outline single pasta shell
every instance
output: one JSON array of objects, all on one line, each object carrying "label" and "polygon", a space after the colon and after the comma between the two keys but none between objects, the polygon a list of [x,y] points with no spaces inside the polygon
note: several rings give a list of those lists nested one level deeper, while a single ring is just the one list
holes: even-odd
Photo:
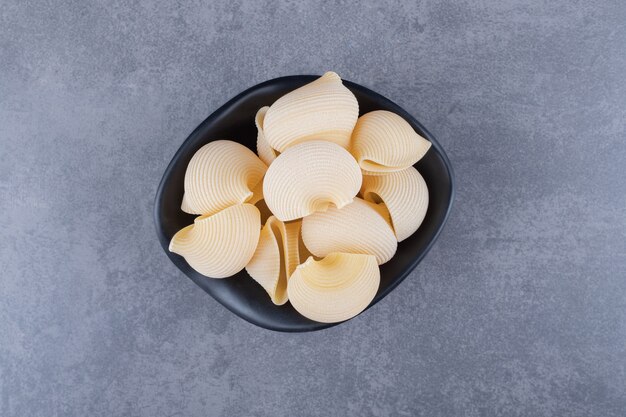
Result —
[{"label": "single pasta shell", "polygon": [[291,303],[296,310],[305,317],[319,322],[330,323],[347,320],[359,314],[370,304],[377,292],[380,282],[380,272],[374,256],[369,255],[338,253],[333,253],[318,261],[311,257],[304,263],[298,266],[288,282],[288,296]]},{"label": "single pasta shell", "polygon": [[170,243],[169,250],[184,257],[191,267],[201,274],[213,278],[224,278],[232,275],[243,269],[253,256],[259,240],[260,230],[260,214],[258,209],[250,204],[242,204],[229,207],[213,215],[204,215],[196,218],[193,225],[189,225],[175,234]]},{"label": "single pasta shell", "polygon": [[289,221],[304,217],[318,210],[326,210],[331,203],[338,207],[342,207],[351,202],[361,186],[362,175],[358,165],[349,152],[332,142],[318,141],[310,141],[293,146],[279,155],[269,168],[265,176],[263,192],[266,203],[273,214],[281,221]]},{"label": "single pasta shell", "polygon": [[359,118],[352,134],[351,152],[358,162],[365,175],[380,175],[403,170],[413,165],[423,157],[431,146],[431,142],[425,139],[415,132],[408,122],[398,115],[388,111],[378,110],[367,113]]},{"label": "single pasta shell", "polygon": [[263,287],[270,296],[273,303],[280,306],[287,302],[287,281],[299,263],[298,243],[300,234],[301,221],[284,223],[271,216],[261,231],[258,245],[252,258],[246,267],[248,274]]},{"label": "single pasta shell", "polygon": [[319,139],[333,142],[347,149],[349,145],[352,131],[357,121],[359,109],[357,100],[350,90],[343,85],[340,77],[335,72],[327,72],[318,79],[295,90],[283,96],[273,103],[265,115],[263,126],[264,134],[270,147],[280,152],[284,152],[287,148],[301,142]]},{"label": "single pasta shell", "polygon": [[191,159],[187,168],[184,181],[185,194],[183,200],[182,209],[191,214],[211,215],[230,206],[252,201],[255,196],[253,191],[261,182],[267,168],[265,164],[250,150],[241,144],[227,140],[219,140],[208,143],[198,150]]},{"label": "single pasta shell", "polygon": [[413,166],[404,170],[381,176],[364,176],[361,190],[361,194],[365,200],[373,202],[383,201],[388,210],[396,237],[399,243],[412,235],[420,226],[426,214],[429,202],[429,193],[426,183],[421,175]]},{"label": "single pasta shell", "polygon": [[270,106],[265,106],[258,110],[255,117],[255,124],[257,128],[257,144],[256,142],[258,156],[268,167],[279,154],[270,146],[265,137],[263,126],[265,116]]},{"label": "single pasta shell", "polygon": [[392,258],[397,249],[397,241],[392,229],[385,219],[378,213],[377,208],[373,207],[368,202],[356,197],[353,202],[340,209],[333,207],[324,212],[316,212],[303,219],[302,233],[304,245],[317,257],[323,257],[334,252],[375,255],[378,264],[383,264]]}]

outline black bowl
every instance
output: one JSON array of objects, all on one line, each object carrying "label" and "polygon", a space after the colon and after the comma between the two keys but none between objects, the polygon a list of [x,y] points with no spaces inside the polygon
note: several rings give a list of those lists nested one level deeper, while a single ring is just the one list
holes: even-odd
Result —
[{"label": "black bowl", "polygon": [[[250,88],[229,101],[206,119],[193,131],[177,151],[165,172],[158,188],[155,201],[154,216],[158,237],[166,254],[177,267],[199,286],[228,309],[242,318],[256,325],[272,330],[290,332],[314,331],[336,325],[315,322],[303,317],[288,303],[283,306],[274,306],[267,294],[244,270],[227,279],[210,279],[194,271],[182,256],[169,252],[168,245],[173,235],[183,227],[193,223],[194,216],[181,212],[180,205],[184,189],[184,175],[190,159],[198,149],[207,143],[219,139],[229,139],[237,141],[255,151],[257,134],[254,122],[255,114],[260,107],[271,104],[281,96],[315,79],[319,76],[303,75],[283,77],[267,81]],[[416,233],[399,244],[396,255],[388,262],[381,266],[381,281],[379,289],[369,308],[382,299],[401,283],[425,256],[440,233],[449,214],[454,194],[454,182],[450,162],[440,145],[418,121],[400,107],[388,99],[360,85],[344,80],[344,85],[354,93],[358,101],[361,114],[380,109],[392,111],[407,120],[418,133],[432,142],[432,146],[424,158],[415,165],[424,178],[429,188],[430,203],[424,221]]]}]

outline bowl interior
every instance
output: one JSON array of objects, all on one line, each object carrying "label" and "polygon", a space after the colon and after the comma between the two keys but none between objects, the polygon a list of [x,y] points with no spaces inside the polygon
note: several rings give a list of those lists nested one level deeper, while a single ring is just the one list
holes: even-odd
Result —
[{"label": "bowl interior", "polygon": [[[154,212],[154,216],[158,237],[165,252],[175,265],[199,286],[231,311],[249,322],[271,330],[294,332],[317,330],[335,325],[314,322],[302,316],[288,303],[283,306],[275,306],[260,285],[253,281],[244,270],[232,277],[224,279],[213,279],[205,277],[193,270],[182,257],[168,251],[169,241],[178,230],[192,223],[195,216],[181,212],[180,205],[184,190],[184,175],[190,159],[199,148],[212,140],[227,139],[237,141],[256,152],[256,128],[254,122],[255,114],[260,107],[271,104],[282,95],[319,77],[304,75],[277,78],[255,86],[238,95],[212,114],[193,131],[176,153],[166,170],[157,191]],[[381,281],[379,290],[370,307],[382,299],[400,283],[417,265],[424,257],[438,236],[446,220],[452,203],[454,190],[451,166],[442,148],[421,124],[396,104],[376,93],[357,84],[344,80],[344,84],[353,92],[358,100],[361,114],[374,110],[387,110],[397,113],[410,123],[419,134],[431,141],[433,145],[424,158],[415,165],[428,185],[430,202],[424,221],[416,233],[399,244],[396,255],[388,262],[381,266]]]}]

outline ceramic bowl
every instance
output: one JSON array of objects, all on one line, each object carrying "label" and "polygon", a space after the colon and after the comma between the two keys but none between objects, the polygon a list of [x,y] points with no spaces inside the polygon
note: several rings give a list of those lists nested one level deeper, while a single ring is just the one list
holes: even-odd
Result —
[{"label": "ceramic bowl", "polygon": [[[313,331],[337,325],[314,322],[302,316],[288,303],[282,306],[274,305],[264,290],[243,270],[230,278],[222,279],[207,278],[193,270],[182,256],[169,252],[168,245],[173,235],[183,227],[193,223],[194,216],[181,212],[180,205],[184,189],[184,175],[190,159],[199,148],[212,140],[227,139],[237,141],[256,152],[256,140],[257,134],[254,122],[255,114],[260,107],[271,104],[281,96],[317,78],[309,75],[283,77],[267,81],[245,90],[218,109],[199,125],[182,144],[167,167],[157,190],[154,211],[154,219],[159,240],[167,256],[182,272],[216,300],[236,315],[256,325],[276,331],[295,332]],[[392,101],[365,87],[344,80],[344,85],[353,92],[359,103],[360,115],[375,110],[388,110],[402,116],[418,133],[432,142],[432,148],[415,166],[428,184],[430,202],[424,221],[416,233],[399,244],[396,255],[388,262],[381,266],[381,282],[378,292],[368,308],[380,301],[400,284],[418,265],[432,246],[443,228],[451,208],[454,192],[454,182],[451,165],[442,147],[428,131],[412,116]]]}]

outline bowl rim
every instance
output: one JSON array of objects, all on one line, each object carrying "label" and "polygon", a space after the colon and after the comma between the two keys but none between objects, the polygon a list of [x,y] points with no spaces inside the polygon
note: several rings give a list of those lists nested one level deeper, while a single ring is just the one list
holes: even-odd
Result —
[{"label": "bowl rim", "polygon": [[[448,191],[450,197],[440,223],[424,248],[399,275],[397,275],[389,285],[378,292],[368,306],[360,313],[356,317],[372,307],[383,299],[408,277],[415,269],[432,248],[443,230],[449,218],[456,193],[456,182],[452,166],[446,153],[440,144],[428,130],[413,116],[396,103],[373,90],[351,81],[342,78],[342,83],[352,91],[357,91],[385,105],[410,123],[417,126],[424,137],[432,143],[431,148],[437,151],[442,160],[450,180]],[[161,203],[164,198],[163,193],[166,183],[182,154],[187,152],[185,145],[193,141],[198,134],[209,124],[221,115],[224,111],[255,91],[276,83],[298,81],[310,82],[320,77],[319,75],[291,75],[274,78],[249,87],[220,106],[201,122],[186,138],[179,146],[167,166],[162,176],[156,191],[153,209],[153,218],[158,239],[168,258],[180,270],[178,265],[169,250],[169,243],[166,239],[161,220]],[[315,323],[318,325],[310,328],[275,327],[259,322],[247,315],[243,315],[236,311],[228,304],[224,304],[207,291],[204,287],[199,286],[216,301],[235,315],[254,325],[270,330],[282,332],[305,332],[316,331],[336,326],[352,319],[334,323]],[[197,285],[194,279],[181,271],[188,278]]]}]

